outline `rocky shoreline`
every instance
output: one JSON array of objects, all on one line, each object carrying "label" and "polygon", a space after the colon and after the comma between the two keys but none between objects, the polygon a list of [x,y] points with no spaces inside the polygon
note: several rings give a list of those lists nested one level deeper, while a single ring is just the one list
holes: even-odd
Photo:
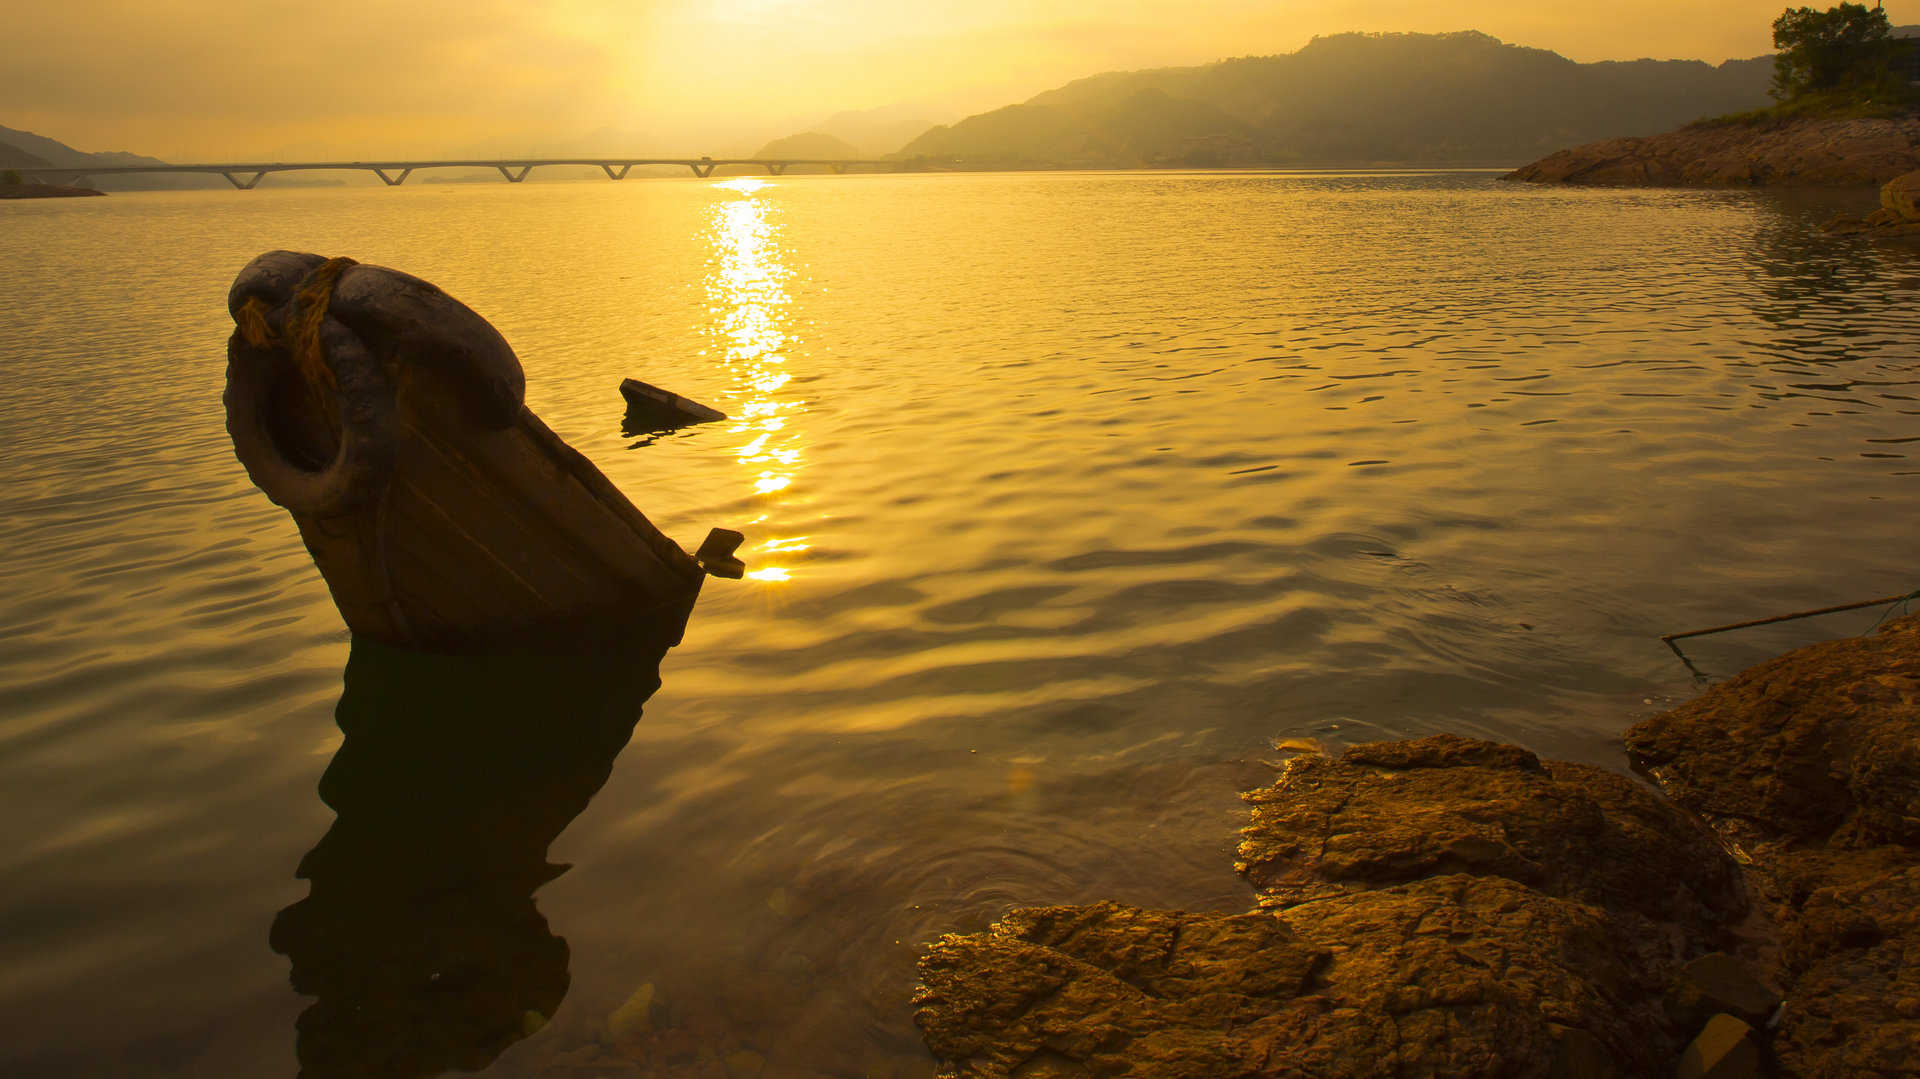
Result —
[{"label": "rocky shoreline", "polygon": [[1881,207],[1863,217],[1854,218],[1843,215],[1826,224],[1827,233],[1838,235],[1864,234],[1879,238],[1920,238],[1920,170],[1894,178],[1882,186],[1880,194]]},{"label": "rocky shoreline", "polygon": [[943,937],[921,959],[916,1019],[944,1077],[1144,1076],[1225,1079],[1276,1076],[1887,1076],[1920,1074],[1920,618],[1907,618],[1873,637],[1809,646],[1759,666],[1629,730],[1626,747],[1668,796],[1604,768],[1540,760],[1522,748],[1444,735],[1292,757],[1274,784],[1252,793],[1236,866],[1256,891],[1249,911],[1237,914],[1145,910],[1112,903],[1014,910],[984,933]]},{"label": "rocky shoreline", "polygon": [[1559,151],[1504,176],[1509,181],[1613,186],[1714,186],[1862,187],[1878,185],[1920,167],[1920,114],[1896,118],[1800,119],[1745,123],[1703,122],[1660,135],[1609,139]]}]

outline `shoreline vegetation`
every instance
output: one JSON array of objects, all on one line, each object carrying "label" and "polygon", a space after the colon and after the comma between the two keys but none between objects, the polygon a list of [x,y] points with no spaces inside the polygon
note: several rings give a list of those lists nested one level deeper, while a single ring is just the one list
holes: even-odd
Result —
[{"label": "shoreline vegetation", "polygon": [[1773,22],[1773,105],[1701,119],[1655,136],[1606,138],[1561,150],[1511,172],[1505,179],[1524,182],[1624,186],[1742,186],[1853,187],[1880,185],[1920,168],[1920,49],[1911,26],[1896,33],[1882,11],[1843,2],[1832,9],[1789,8]]},{"label": "shoreline vegetation", "polygon": [[916,1021],[943,1077],[1023,1074],[1035,1059],[1054,1066],[1044,1074],[1204,1076],[1462,1074],[1761,1076],[1904,1074],[1920,1041],[1920,969],[1905,960],[1920,943],[1920,616],[1907,617],[1873,636],[1813,644],[1759,665],[1626,732],[1626,751],[1667,797],[1612,770],[1540,759],[1520,747],[1445,735],[1293,755],[1270,787],[1252,791],[1235,867],[1255,890],[1245,914],[1147,910],[1111,903],[1013,910],[985,932],[944,936],[921,956]]},{"label": "shoreline vegetation", "polygon": [[103,195],[105,193],[91,188],[34,182],[26,182],[17,168],[11,166],[0,170],[0,199],[14,199],[60,197],[82,197]]}]

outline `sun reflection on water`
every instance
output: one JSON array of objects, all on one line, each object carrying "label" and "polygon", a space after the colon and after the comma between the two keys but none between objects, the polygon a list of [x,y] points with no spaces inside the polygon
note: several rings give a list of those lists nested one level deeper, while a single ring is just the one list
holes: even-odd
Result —
[{"label": "sun reflection on water", "polygon": [[[787,288],[794,273],[784,260],[776,207],[761,194],[774,185],[760,178],[742,177],[713,182],[718,198],[709,210],[709,239],[713,252],[706,281],[708,318],[704,330],[713,339],[716,356],[732,376],[732,431],[742,439],[734,455],[748,473],[750,486],[757,497],[790,496],[803,460],[800,434],[791,421],[801,413],[805,403],[785,393],[792,377],[787,365],[795,339],[790,335],[792,297]],[[804,536],[770,539],[756,548],[765,553],[790,555],[808,549]],[[747,577],[766,582],[791,580],[792,567],[762,564]]]}]

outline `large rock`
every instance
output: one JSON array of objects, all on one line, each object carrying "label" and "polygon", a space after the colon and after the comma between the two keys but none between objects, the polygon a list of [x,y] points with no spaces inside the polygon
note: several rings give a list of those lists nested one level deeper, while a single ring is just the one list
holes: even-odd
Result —
[{"label": "large rock", "polygon": [[1920,171],[1914,171],[1892,178],[1881,188],[1880,199],[1882,207],[1903,221],[1920,221]]},{"label": "large rock", "polygon": [[922,960],[917,1019],[934,1054],[971,1076],[1144,1075],[1214,1079],[1262,1075],[1272,1054],[1309,1040],[1327,1008],[1307,991],[1328,953],[1299,939],[1284,923],[1263,914],[1224,915],[1141,910],[1110,903],[1089,906],[1017,910],[985,934],[946,937]]},{"label": "large rock", "polygon": [[1751,871],[1777,920],[1786,1005],[1772,1044],[1783,1074],[1813,1076],[1920,1075],[1920,811],[1920,619],[1903,619],[1874,637],[1811,645],[1753,668],[1688,704],[1630,729],[1626,745],[1678,803],[1702,816],[1751,858]]},{"label": "large rock", "polygon": [[1339,757],[1297,756],[1273,786],[1255,792],[1238,856],[1260,914],[1202,914],[1100,905],[1014,912],[986,933],[944,938],[922,960],[917,1019],[944,1076],[1463,1076],[1756,1075],[1772,1063],[1780,1076],[1920,1076],[1920,619],[1907,619],[1874,638],[1812,646],[1758,667],[1629,732],[1628,747],[1683,807],[1678,810],[1625,777],[1589,767],[1541,761],[1520,748],[1447,736],[1358,746]]},{"label": "large rock", "polygon": [[1627,748],[1676,802],[1714,822],[1736,840],[1862,848],[1890,842],[1909,846],[1920,841],[1920,650],[1920,618],[1900,620],[1872,638],[1833,641],[1802,648],[1747,670],[1689,703],[1637,725],[1626,733]]},{"label": "large rock", "polygon": [[1542,761],[1518,747],[1440,735],[1417,741],[1354,746],[1339,758],[1297,757],[1275,786],[1246,796],[1254,808],[1239,851],[1239,867],[1262,894],[1262,905],[1285,908],[1337,893],[1380,888],[1453,873],[1505,877],[1534,891],[1606,909],[1616,916],[1681,930],[1683,950],[1696,954],[1712,942],[1724,924],[1745,914],[1746,903],[1737,869],[1712,839],[1642,786],[1623,776],[1588,766]]},{"label": "large rock", "polygon": [[916,1018],[945,1075],[992,1076],[1511,1076],[1649,1074],[1670,1070],[1693,1030],[1671,1029],[1660,1000],[1683,962],[1722,943],[1747,908],[1738,870],[1708,835],[1632,781],[1597,769],[1541,761],[1520,748],[1444,736],[1356,747],[1339,758],[1296,757],[1275,785],[1247,796],[1254,809],[1238,855],[1264,914],[1229,915],[1137,910],[1113,905],[1016,911],[986,933],[944,938],[925,956]]},{"label": "large rock", "polygon": [[1530,182],[1628,186],[1783,186],[1828,187],[1877,185],[1920,168],[1920,116],[1850,120],[1800,119],[1751,124],[1703,123],[1653,136],[1610,139],[1557,152],[1507,175],[1506,179]]}]

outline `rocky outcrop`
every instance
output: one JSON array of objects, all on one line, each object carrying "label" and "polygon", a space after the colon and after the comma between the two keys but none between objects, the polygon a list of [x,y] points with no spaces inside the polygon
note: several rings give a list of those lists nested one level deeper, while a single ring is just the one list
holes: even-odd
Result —
[{"label": "rocky outcrop", "polygon": [[1357,746],[1338,758],[1297,756],[1273,786],[1247,795],[1253,809],[1238,855],[1263,913],[1232,915],[1140,910],[1113,905],[1016,911],[986,933],[944,938],[922,960],[917,1019],[946,1076],[1279,1076],[1638,1074],[1669,1070],[1695,1032],[1669,1021],[1662,1000],[1683,963],[1730,942],[1748,907],[1738,869],[1709,835],[1633,781],[1592,767],[1544,762],[1519,748],[1443,735],[1417,741]]},{"label": "rocky outcrop", "polygon": [[1628,745],[1679,807],[1630,779],[1598,768],[1540,760],[1521,748],[1449,736],[1356,746],[1338,757],[1296,755],[1273,786],[1252,792],[1237,867],[1255,889],[1254,912],[1148,911],[1116,904],[1015,910],[984,933],[943,937],[921,959],[916,1019],[944,1077],[1595,1076],[1920,1076],[1920,619],[1906,619],[1876,637],[1812,646],[1758,667],[1629,732]]},{"label": "rocky outcrop", "polygon": [[1557,152],[1510,173],[1505,179],[1529,182],[1627,186],[1758,186],[1845,187],[1877,185],[1920,168],[1920,115],[1895,118],[1778,120],[1758,123],[1702,123],[1654,136],[1610,139]]},{"label": "rocky outcrop", "polygon": [[1627,747],[1676,802],[1704,818],[1748,861],[1750,877],[1778,920],[1779,971],[1788,999],[1772,1044],[1784,1075],[1920,1076],[1920,619],[1905,619],[1872,638],[1836,641],[1803,648],[1744,672],[1693,702],[1634,727],[1627,733]]},{"label": "rocky outcrop", "polygon": [[1826,224],[1826,232],[1838,235],[1867,234],[1877,237],[1920,237],[1920,170],[1893,178],[1882,186],[1880,194],[1881,207],[1859,219],[1843,215]]}]

